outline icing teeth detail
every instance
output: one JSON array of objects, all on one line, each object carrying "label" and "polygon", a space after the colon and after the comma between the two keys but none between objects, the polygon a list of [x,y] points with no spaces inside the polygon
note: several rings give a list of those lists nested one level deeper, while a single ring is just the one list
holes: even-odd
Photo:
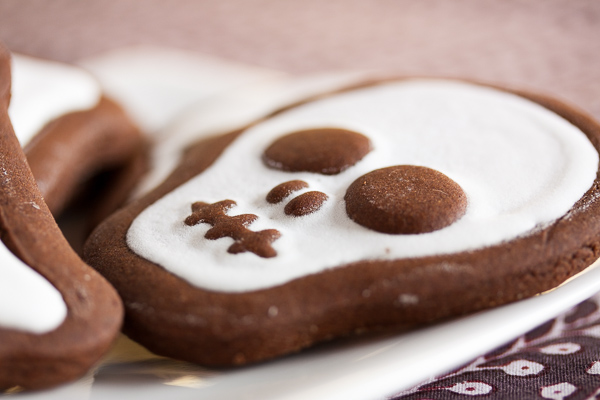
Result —
[{"label": "icing teeth detail", "polygon": [[[245,129],[218,157],[211,166],[152,204],[133,221],[127,234],[127,243],[133,252],[197,286],[208,290],[235,292],[266,289],[359,260],[375,259],[385,261],[443,256],[463,252],[475,252],[529,235],[536,226],[548,226],[571,210],[594,183],[598,169],[598,152],[580,129],[549,110],[524,98],[491,88],[455,81],[412,79],[380,84],[334,94],[284,110]],[[326,176],[310,171],[289,171],[296,163],[267,151],[290,133],[306,131],[308,127],[335,127],[362,133],[371,143],[371,152],[339,175]],[[264,258],[249,254],[234,256],[226,251],[235,240],[227,239],[212,243],[202,236],[211,226],[191,228],[183,224],[194,201],[203,200],[212,203],[221,199],[237,200],[238,207],[227,213],[231,215],[249,213],[260,216],[248,229],[257,231],[271,227],[281,232],[281,238],[271,244],[278,254],[275,258]],[[288,214],[300,200],[293,198],[316,189],[329,197],[317,212],[299,217]],[[272,205],[265,198],[271,189],[293,180],[304,180],[310,185]],[[404,181],[389,179],[403,171],[388,170],[388,175],[369,174],[377,170],[400,165],[410,166]],[[312,136],[305,132],[292,141],[301,146],[299,138]],[[394,198],[406,201],[407,207],[399,207]],[[439,173],[425,173],[416,167],[428,168]],[[355,179],[357,188],[348,192]],[[388,182],[393,186],[381,191]],[[311,156],[310,148],[303,156]],[[321,147],[312,148],[318,154]]]},{"label": "icing teeth detail", "polygon": [[202,223],[207,223],[213,226],[205,235],[205,239],[214,240],[226,237],[230,237],[235,241],[228,249],[228,253],[237,254],[249,251],[260,257],[267,258],[275,257],[277,255],[276,251],[272,248],[271,244],[281,236],[280,232],[274,229],[269,229],[256,232],[246,228],[259,217],[253,214],[243,214],[235,216],[226,215],[227,211],[237,204],[232,200],[224,200],[214,203],[196,202],[192,204],[192,214],[185,219],[184,223],[189,226],[193,226]]},{"label": "icing teeth detail", "polygon": [[267,194],[266,199],[268,203],[272,204],[276,204],[281,202],[293,193],[302,189],[310,187],[305,181],[299,180],[293,180],[286,182],[282,183],[276,186]]},{"label": "icing teeth detail", "polygon": [[284,210],[285,214],[297,217],[307,215],[315,212],[319,210],[328,198],[327,194],[317,191],[311,191],[300,195],[291,200],[285,207]]}]

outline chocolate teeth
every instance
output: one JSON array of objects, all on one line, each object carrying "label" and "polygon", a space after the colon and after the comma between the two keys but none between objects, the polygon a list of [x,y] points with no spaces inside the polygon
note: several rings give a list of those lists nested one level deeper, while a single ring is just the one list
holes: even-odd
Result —
[{"label": "chocolate teeth", "polygon": [[207,223],[213,226],[205,235],[205,239],[214,240],[226,237],[230,237],[235,241],[228,249],[228,253],[237,254],[249,251],[263,258],[271,258],[277,255],[276,251],[272,248],[271,244],[281,236],[280,232],[274,229],[269,229],[256,232],[246,228],[259,217],[253,214],[243,214],[235,216],[230,216],[225,213],[237,204],[234,200],[224,200],[214,203],[196,202],[192,204],[192,214],[185,219],[184,223],[189,226],[193,226],[199,223]]}]

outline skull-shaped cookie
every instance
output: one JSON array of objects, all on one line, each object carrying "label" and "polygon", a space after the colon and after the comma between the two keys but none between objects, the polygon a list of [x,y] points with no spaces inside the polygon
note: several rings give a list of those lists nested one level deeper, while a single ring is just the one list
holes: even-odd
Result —
[{"label": "skull-shaped cookie", "polygon": [[[87,246],[87,259],[113,282],[123,297],[129,313],[129,333],[156,352],[203,363],[225,365],[256,361],[287,353],[326,339],[357,331],[407,326],[472,311],[532,295],[553,287],[591,263],[597,255],[594,235],[576,228],[581,220],[592,233],[600,230],[594,183],[598,169],[597,124],[558,102],[463,82],[436,80],[397,80],[342,91],[284,109],[242,130],[198,142],[187,150],[179,166],[163,185],[115,216],[94,233]],[[196,352],[187,347],[195,340],[209,343]],[[577,119],[577,127],[566,121]]]}]

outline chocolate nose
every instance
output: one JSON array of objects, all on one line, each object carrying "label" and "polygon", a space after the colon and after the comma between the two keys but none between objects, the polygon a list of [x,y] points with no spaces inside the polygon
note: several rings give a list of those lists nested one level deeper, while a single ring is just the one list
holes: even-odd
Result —
[{"label": "chocolate nose", "polygon": [[339,128],[321,128],[295,132],[279,138],[266,149],[263,155],[263,161],[270,168],[293,172],[312,172],[327,175],[335,175],[354,165],[364,157],[371,149],[370,139],[359,133]]},{"label": "chocolate nose", "polygon": [[467,197],[460,186],[441,172],[426,167],[407,165],[400,165],[374,170],[355,180],[348,188],[345,196],[347,216],[364,227],[383,233],[398,234],[414,234],[430,232],[441,229],[455,222],[464,215],[467,205]]}]

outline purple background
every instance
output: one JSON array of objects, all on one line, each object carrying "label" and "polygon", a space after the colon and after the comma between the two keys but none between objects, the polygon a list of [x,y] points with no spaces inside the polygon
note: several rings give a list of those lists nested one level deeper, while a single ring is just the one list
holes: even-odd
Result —
[{"label": "purple background", "polygon": [[64,61],[73,61],[108,49],[137,44],[153,44],[189,49],[247,63],[299,73],[338,69],[374,69],[414,75],[439,75],[472,78],[542,91],[576,104],[600,119],[600,2],[592,0],[454,0],[407,1],[403,0],[284,0],[89,0],[1,0],[0,5],[0,38],[13,50]]}]

